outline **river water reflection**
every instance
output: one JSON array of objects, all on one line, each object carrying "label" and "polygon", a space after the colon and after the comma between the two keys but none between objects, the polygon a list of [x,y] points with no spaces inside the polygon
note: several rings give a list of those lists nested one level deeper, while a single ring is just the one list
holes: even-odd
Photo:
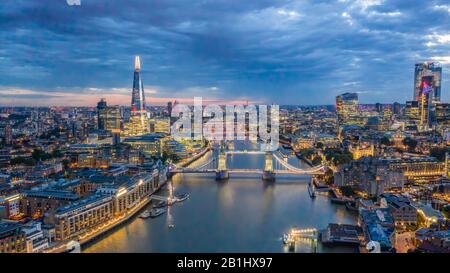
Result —
[{"label": "river water reflection", "polygon": [[[307,187],[310,176],[296,177],[277,177],[276,182],[268,183],[262,181],[259,175],[231,174],[228,182],[217,182],[212,174],[181,174],[173,177],[171,182],[175,192],[190,192],[190,198],[184,202],[173,205],[166,214],[154,219],[144,219],[136,218],[106,235],[101,239],[86,247],[85,252],[284,252],[288,251],[282,243],[281,236],[293,226],[323,229],[329,222],[354,224],[357,217],[342,206],[331,204],[327,196],[318,195],[314,200],[309,197]],[[264,164],[264,155],[233,155],[228,158],[228,167],[233,168],[262,168]],[[315,249],[309,240],[297,244],[296,252],[354,252],[355,248],[343,247],[325,247],[319,244]],[[294,157],[289,157],[289,163],[305,168],[309,167]],[[210,159],[211,152],[193,164],[199,165]],[[168,190],[166,189],[157,194],[166,194]],[[174,228],[168,228],[172,223]]]}]

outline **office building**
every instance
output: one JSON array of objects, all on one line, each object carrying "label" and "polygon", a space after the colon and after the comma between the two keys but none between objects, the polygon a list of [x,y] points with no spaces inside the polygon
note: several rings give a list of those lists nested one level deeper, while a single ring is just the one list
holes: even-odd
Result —
[{"label": "office building", "polygon": [[405,108],[404,115],[410,119],[416,120],[419,119],[419,106],[418,101],[407,101],[406,104]]},{"label": "office building", "polygon": [[97,104],[97,117],[98,129],[101,130],[105,130],[106,122],[106,113],[107,103],[105,99],[103,97]]},{"label": "office building", "polygon": [[435,112],[436,120],[437,124],[442,125],[450,125],[450,103],[445,103],[439,102],[441,103],[436,103],[435,108]]},{"label": "office building", "polygon": [[113,199],[111,196],[101,195],[94,195],[90,196],[57,209],[55,215],[55,220],[56,240],[64,240],[69,239],[84,232],[89,229],[105,223],[113,218]]},{"label": "office building", "polygon": [[26,253],[26,237],[25,233],[21,230],[21,226],[17,223],[7,222],[0,222],[0,253]]},{"label": "office building", "polygon": [[393,108],[393,114],[398,115],[402,114],[401,113],[401,104],[397,102],[394,102],[393,105],[392,110]]},{"label": "office building", "polygon": [[343,125],[349,123],[350,121],[350,117],[359,115],[358,114],[358,94],[356,93],[345,93],[336,97],[336,111],[339,125]]},{"label": "office building", "polygon": [[419,124],[421,129],[425,130],[430,127],[432,119],[433,103],[433,95],[434,91],[433,82],[433,76],[423,76],[419,88],[418,100],[419,120]]},{"label": "office building", "polygon": [[425,78],[429,79],[429,84],[432,91],[431,96],[433,101],[439,102],[441,98],[441,86],[442,68],[439,63],[431,62],[426,62],[424,63],[419,63],[415,65],[414,84],[414,93],[413,100],[420,101],[421,97],[421,93],[423,88],[423,79]]}]

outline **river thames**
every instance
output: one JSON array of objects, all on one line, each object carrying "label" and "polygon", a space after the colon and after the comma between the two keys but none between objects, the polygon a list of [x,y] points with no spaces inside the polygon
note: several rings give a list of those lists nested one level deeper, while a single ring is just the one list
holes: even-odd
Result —
[{"label": "river thames", "polygon": [[[190,198],[169,208],[168,213],[157,218],[141,219],[137,217],[85,247],[84,252],[282,252],[288,252],[281,239],[282,235],[292,227],[324,229],[330,222],[356,224],[356,215],[346,210],[344,206],[332,204],[326,195],[318,195],[314,200],[309,197],[307,186],[310,176],[277,176],[276,182],[263,182],[259,174],[230,174],[230,180],[223,182],[217,182],[213,174],[177,174],[158,195],[167,195],[171,187],[174,192],[189,193]],[[230,168],[241,169],[260,168],[264,167],[264,155],[243,155],[230,155],[227,163]],[[355,252],[356,249],[349,247],[326,247],[306,239],[296,245],[295,252]],[[310,168],[294,156],[290,156],[289,163],[304,168]],[[212,155],[210,151],[207,155],[195,162],[193,166],[207,162]]]}]

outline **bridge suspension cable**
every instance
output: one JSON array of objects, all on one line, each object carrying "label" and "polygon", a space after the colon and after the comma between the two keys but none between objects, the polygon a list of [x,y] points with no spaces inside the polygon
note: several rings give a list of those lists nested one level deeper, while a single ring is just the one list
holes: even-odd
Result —
[{"label": "bridge suspension cable", "polygon": [[198,170],[202,169],[207,166],[216,161],[216,158],[214,157],[212,157],[209,161],[199,166],[192,168],[193,169]]},{"label": "bridge suspension cable", "polygon": [[314,173],[319,171],[323,171],[324,166],[320,166],[312,168],[308,170],[306,170],[299,168],[293,166],[279,157],[278,155],[274,154],[273,155],[277,162],[290,171],[297,173]]}]

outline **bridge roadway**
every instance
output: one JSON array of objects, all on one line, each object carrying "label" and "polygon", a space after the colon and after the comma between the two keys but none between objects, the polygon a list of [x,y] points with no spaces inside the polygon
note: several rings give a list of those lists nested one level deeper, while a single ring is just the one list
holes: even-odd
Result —
[{"label": "bridge roadway", "polygon": [[[175,174],[178,173],[215,173],[219,171],[218,169],[190,169],[186,168],[184,169],[175,169],[170,172]],[[298,172],[293,172],[289,170],[275,170],[272,172],[276,174],[297,175],[307,175],[322,174],[323,172],[319,170],[310,172],[306,171],[302,173]],[[226,171],[231,174],[234,173],[241,173],[262,174],[264,170],[260,169],[227,169]]]},{"label": "bridge roadway", "polygon": [[[230,169],[220,170],[217,168],[208,168],[209,164],[216,162],[216,157],[207,162],[200,166],[193,168],[177,168],[171,171],[172,174],[179,173],[218,173],[222,171],[226,171],[228,173],[246,173],[263,174],[265,170],[261,169]],[[287,161],[282,158],[277,154],[273,152],[272,156],[280,165],[286,169],[276,169],[270,172],[277,174],[282,174],[305,175],[323,174],[324,170],[322,166],[317,167],[306,170],[290,165]],[[250,151],[244,150],[242,151],[228,151],[224,153],[225,155],[242,154],[267,154],[263,151]]]},{"label": "bridge roadway", "polygon": [[244,150],[242,151],[229,151],[223,152],[227,155],[242,154],[264,154],[267,152],[263,151],[250,151]]}]

